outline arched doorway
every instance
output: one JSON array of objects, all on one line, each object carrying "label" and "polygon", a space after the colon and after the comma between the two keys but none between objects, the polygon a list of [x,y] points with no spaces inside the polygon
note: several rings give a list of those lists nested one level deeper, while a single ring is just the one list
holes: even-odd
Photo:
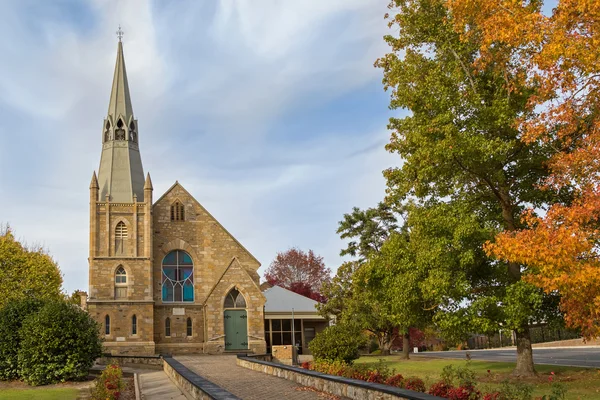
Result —
[{"label": "arched doorway", "polygon": [[247,320],[246,302],[242,294],[234,287],[226,296],[224,304],[224,319],[225,341],[225,350],[244,350],[248,349]]}]

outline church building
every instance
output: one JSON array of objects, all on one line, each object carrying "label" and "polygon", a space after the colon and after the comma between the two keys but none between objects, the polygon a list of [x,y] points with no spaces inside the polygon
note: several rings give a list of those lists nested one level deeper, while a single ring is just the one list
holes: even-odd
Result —
[{"label": "church building", "polygon": [[150,174],[144,175],[139,144],[143,136],[133,112],[124,59],[122,42],[119,37],[115,70],[107,115],[102,125],[101,138],[102,148],[98,175],[94,172],[90,186],[89,285],[87,308],[90,314],[100,325],[106,351],[115,354],[147,355],[161,353],[213,353],[242,351],[265,352],[264,319],[265,298],[259,287],[259,261],[240,243],[177,181],[155,202]]}]

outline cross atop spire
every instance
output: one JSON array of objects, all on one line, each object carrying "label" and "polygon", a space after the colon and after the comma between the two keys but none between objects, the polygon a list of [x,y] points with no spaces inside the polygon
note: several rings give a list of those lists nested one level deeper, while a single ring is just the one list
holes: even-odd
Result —
[{"label": "cross atop spire", "polygon": [[122,42],[122,38],[124,34],[123,30],[121,29],[121,25],[119,24],[118,30],[116,32],[118,39],[119,42]]}]

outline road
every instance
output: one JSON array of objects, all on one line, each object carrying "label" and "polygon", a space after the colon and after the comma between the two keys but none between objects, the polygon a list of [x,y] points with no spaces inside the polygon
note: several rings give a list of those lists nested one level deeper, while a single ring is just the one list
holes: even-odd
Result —
[{"label": "road", "polygon": [[[586,367],[600,368],[600,348],[533,348],[533,358],[535,364],[543,364]],[[505,362],[516,362],[516,348],[506,348],[508,349],[490,350],[468,350],[472,360],[502,361]],[[427,352],[411,355],[414,356],[424,356],[440,358],[465,359],[467,351],[447,351],[443,352]]]}]

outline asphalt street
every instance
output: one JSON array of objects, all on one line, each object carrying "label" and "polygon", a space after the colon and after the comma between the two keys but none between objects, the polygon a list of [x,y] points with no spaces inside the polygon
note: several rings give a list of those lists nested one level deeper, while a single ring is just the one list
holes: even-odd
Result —
[{"label": "asphalt street", "polygon": [[[544,364],[570,366],[589,367],[600,368],[600,348],[533,348],[533,358],[535,364]],[[467,350],[473,360],[512,362],[516,362],[516,348],[506,348],[508,349],[490,350]],[[414,356],[424,356],[440,358],[465,359],[467,351],[447,351],[443,352],[425,352],[411,355]]]}]

